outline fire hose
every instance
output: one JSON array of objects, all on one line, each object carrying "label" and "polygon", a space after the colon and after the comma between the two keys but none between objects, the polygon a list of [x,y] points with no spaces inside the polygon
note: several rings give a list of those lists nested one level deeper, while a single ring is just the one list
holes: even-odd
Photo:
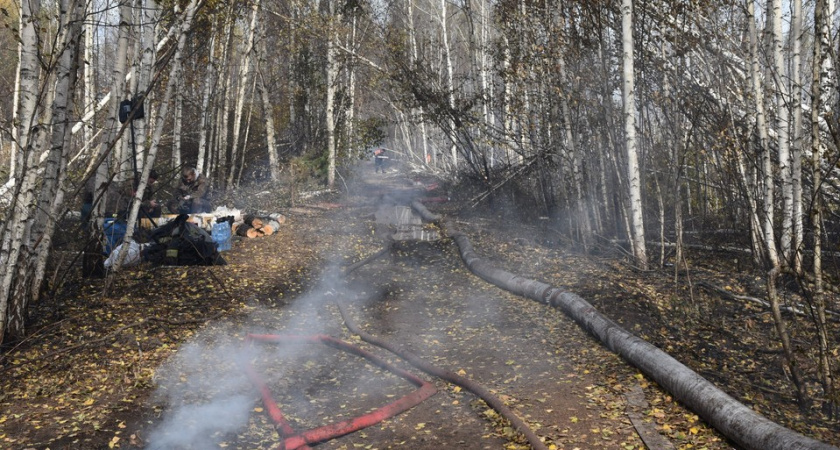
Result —
[{"label": "fire hose", "polygon": [[245,340],[246,345],[256,342],[304,344],[320,343],[364,358],[380,368],[387,370],[417,386],[416,390],[395,401],[366,414],[350,419],[297,433],[287,421],[272,396],[268,387],[252,365],[247,364],[245,368],[246,373],[260,392],[269,415],[278,427],[283,439],[277,450],[305,450],[310,448],[308,444],[317,443],[358,431],[401,413],[420,403],[436,393],[436,389],[433,385],[410,373],[393,366],[384,360],[373,354],[343,341],[326,335],[301,336],[297,335],[248,334]]}]

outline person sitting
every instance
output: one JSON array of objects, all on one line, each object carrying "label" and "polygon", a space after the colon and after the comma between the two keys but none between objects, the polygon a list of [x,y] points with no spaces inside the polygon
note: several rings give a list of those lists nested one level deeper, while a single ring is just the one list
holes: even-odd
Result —
[{"label": "person sitting", "polygon": [[[161,207],[154,198],[154,187],[159,176],[156,170],[151,169],[141,203],[138,218],[156,218],[161,217]],[[121,201],[120,209],[122,217],[127,218],[130,206],[136,194],[137,187],[139,186],[139,174],[132,179],[124,181],[120,191]]]},{"label": "person sitting", "polygon": [[209,184],[206,178],[191,167],[187,167],[183,169],[181,183],[177,189],[175,197],[167,203],[167,207],[172,213],[181,214],[190,214],[210,212],[212,208],[208,199],[209,193]]}]

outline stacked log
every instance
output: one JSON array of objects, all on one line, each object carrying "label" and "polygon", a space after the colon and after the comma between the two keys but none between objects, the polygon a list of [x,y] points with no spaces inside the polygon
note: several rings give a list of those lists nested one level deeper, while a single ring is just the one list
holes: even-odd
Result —
[{"label": "stacked log", "polygon": [[285,216],[277,212],[266,217],[261,217],[254,215],[246,215],[241,222],[234,223],[232,227],[233,233],[238,236],[252,238],[271,235],[278,231],[280,224],[285,223]]}]

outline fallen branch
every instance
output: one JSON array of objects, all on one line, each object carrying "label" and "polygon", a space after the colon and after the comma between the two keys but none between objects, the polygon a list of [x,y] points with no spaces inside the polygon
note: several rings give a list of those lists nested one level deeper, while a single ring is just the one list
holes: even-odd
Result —
[{"label": "fallen branch", "polygon": [[[734,301],[737,300],[743,300],[758,304],[769,309],[771,304],[759,298],[748,296],[735,294],[720,287],[704,281],[699,281],[697,285],[705,288],[710,291],[715,293],[726,299]],[[812,317],[809,313],[803,309],[803,305],[796,305],[799,307],[780,306],[780,309],[785,312],[805,317]],[[840,322],[840,313],[828,310],[825,313],[831,317],[831,321]]]},{"label": "fallen branch", "polygon": [[393,243],[392,243],[380,250],[376,253],[369,256],[351,265],[344,269],[343,273],[344,277],[348,275],[360,267],[361,267],[384,255],[389,252],[391,248]]}]

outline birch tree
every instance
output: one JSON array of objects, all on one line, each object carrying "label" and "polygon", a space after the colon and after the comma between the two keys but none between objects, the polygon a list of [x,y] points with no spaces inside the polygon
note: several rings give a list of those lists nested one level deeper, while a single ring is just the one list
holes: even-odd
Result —
[{"label": "birch tree", "polygon": [[257,26],[257,21],[260,5],[259,0],[253,0],[251,7],[251,16],[248,34],[243,46],[242,58],[239,64],[239,69],[237,78],[238,88],[235,101],[230,166],[226,184],[231,187],[234,183],[234,176],[236,172],[236,162],[238,157],[242,117],[249,77],[252,71],[251,66],[251,57],[254,47],[254,40]]},{"label": "birch tree", "polygon": [[38,87],[40,79],[40,69],[38,63],[38,17],[41,5],[39,0],[32,0],[21,4],[20,14],[19,71],[19,105],[17,110],[16,131],[17,147],[12,157],[19,160],[15,167],[14,178],[21,180],[16,187],[10,218],[3,226],[3,241],[0,247],[0,266],[2,270],[0,280],[0,340],[4,339],[6,333],[16,337],[23,333],[24,321],[23,308],[17,307],[16,301],[26,301],[28,294],[24,293],[18,298],[14,284],[18,268],[28,255],[24,244],[35,199],[36,171],[34,167],[36,163],[35,126],[38,120],[37,112],[40,93]]},{"label": "birch tree", "polygon": [[637,262],[643,269],[647,268],[648,262],[644,232],[643,209],[641,195],[641,187],[642,181],[639,167],[636,134],[636,118],[634,60],[633,25],[633,0],[621,0],[623,65],[622,66],[624,118],[625,143],[627,156],[627,171],[628,175],[631,217],[633,233],[631,241],[633,245],[633,252]]},{"label": "birch tree", "polygon": [[265,21],[260,21],[259,24],[256,52],[257,50],[257,69],[255,74],[261,102],[265,129],[266,129],[266,146],[269,159],[270,173],[272,181],[278,182],[280,178],[280,165],[276,142],[274,115],[274,109],[269,97],[269,92],[265,82],[265,73],[268,67],[266,46]]},{"label": "birch tree", "polygon": [[325,119],[327,138],[327,157],[328,161],[327,176],[327,185],[331,190],[335,185],[337,149],[336,122],[336,96],[338,88],[339,72],[339,61],[337,53],[337,44],[340,38],[339,33],[339,25],[342,20],[342,16],[335,4],[338,0],[326,0],[328,7],[327,28],[326,26],[327,38],[326,79],[326,115]]}]

